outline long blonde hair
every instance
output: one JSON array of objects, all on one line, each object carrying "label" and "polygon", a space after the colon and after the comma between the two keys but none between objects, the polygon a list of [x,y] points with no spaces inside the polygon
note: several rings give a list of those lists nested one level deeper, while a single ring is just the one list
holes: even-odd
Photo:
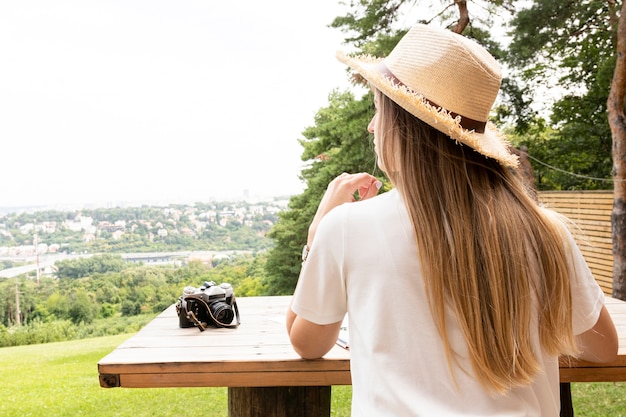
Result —
[{"label": "long blonde hair", "polygon": [[377,136],[380,142],[382,163],[388,176],[405,201],[414,229],[432,314],[444,344],[451,373],[457,360],[449,342],[445,312],[448,307],[458,322],[467,345],[474,375],[487,391],[504,394],[513,387],[530,384],[541,368],[536,347],[531,336],[538,330],[541,347],[550,355],[575,354],[576,348],[572,328],[568,254],[564,245],[563,229],[550,219],[528,194],[516,174],[422,122],[375,89],[378,111]]}]

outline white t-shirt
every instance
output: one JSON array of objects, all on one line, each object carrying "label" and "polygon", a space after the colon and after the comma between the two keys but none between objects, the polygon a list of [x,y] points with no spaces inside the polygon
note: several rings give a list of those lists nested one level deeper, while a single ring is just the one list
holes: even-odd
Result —
[{"label": "white t-shirt", "polygon": [[[319,225],[313,246],[304,265],[294,294],[292,310],[301,317],[317,324],[328,324],[341,321],[347,312],[349,321],[352,383],[352,417],[379,416],[558,416],[560,407],[558,358],[546,354],[542,358],[544,370],[531,385],[510,391],[506,396],[491,396],[473,379],[465,342],[451,313],[447,317],[452,347],[466,372],[457,368],[453,380],[446,361],[443,345],[432,318],[425,292],[412,227],[400,194],[394,190],[362,202],[342,205],[328,213]],[[589,329],[596,323],[604,301],[604,296],[570,235],[578,277],[571,277],[574,312],[574,330],[577,335]]]}]

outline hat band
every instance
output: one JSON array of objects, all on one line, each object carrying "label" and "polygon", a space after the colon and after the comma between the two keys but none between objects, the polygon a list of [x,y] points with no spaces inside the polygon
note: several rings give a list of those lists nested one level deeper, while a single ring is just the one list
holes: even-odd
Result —
[{"label": "hat band", "polygon": [[[460,126],[467,130],[472,130],[478,133],[485,133],[486,122],[483,122],[469,118],[465,116],[446,110],[447,113],[453,118],[460,118]],[[430,105],[437,108],[443,109],[443,107],[430,100],[419,93],[415,92],[413,89],[406,85],[393,74],[383,62],[379,62],[377,70],[382,74],[390,78],[392,82],[400,86],[403,86],[416,94],[420,94],[425,101]]]}]

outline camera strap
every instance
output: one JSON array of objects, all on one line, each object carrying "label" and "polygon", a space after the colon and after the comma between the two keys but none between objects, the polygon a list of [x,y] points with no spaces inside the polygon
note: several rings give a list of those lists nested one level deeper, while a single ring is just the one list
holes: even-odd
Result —
[{"label": "camera strap", "polygon": [[[192,298],[196,301],[202,303],[213,320],[217,324],[221,327],[226,328],[237,328],[240,324],[240,316],[236,300],[233,294],[233,307],[235,314],[235,322],[228,323],[224,323],[219,320],[215,318],[209,306],[202,298],[198,297],[192,297],[188,296],[184,298]],[[185,299],[181,304],[183,312],[189,321],[193,322],[195,326],[199,328],[201,332],[205,330],[208,326],[207,324],[200,321],[193,312],[187,309],[187,303]]]}]

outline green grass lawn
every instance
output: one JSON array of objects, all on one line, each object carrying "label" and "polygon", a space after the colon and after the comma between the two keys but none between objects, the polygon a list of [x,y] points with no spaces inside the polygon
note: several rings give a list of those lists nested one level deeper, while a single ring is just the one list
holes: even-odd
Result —
[{"label": "green grass lawn", "polygon": [[576,417],[626,417],[626,383],[610,383],[572,383],[572,390],[573,404]]},{"label": "green grass lawn", "polygon": [[[194,415],[217,417],[227,417],[227,388],[111,389],[100,388],[96,363],[131,335],[128,334],[64,342],[4,348],[0,348],[0,416],[7,417],[73,417],[78,416],[101,417],[107,416],[150,417],[186,417]],[[626,416],[626,384],[599,383],[595,384],[571,384],[576,415],[582,417],[609,416],[613,417]],[[351,387],[333,387],[331,413],[332,417],[350,417]]]},{"label": "green grass lawn", "polygon": [[[227,388],[169,388],[150,389],[100,388],[96,363],[131,335],[128,334],[64,342],[4,348],[0,348],[0,417],[41,417],[45,416],[64,417],[86,416],[93,417],[115,416],[142,417],[186,417],[196,415],[216,417],[227,417]],[[350,387],[334,387],[333,392],[333,416],[350,417]]]},{"label": "green grass lawn", "polygon": [[97,362],[130,335],[115,336],[64,342],[5,348],[0,349],[0,416],[59,416],[138,416],[189,416],[190,406],[195,408],[201,405],[205,411],[204,415],[227,416],[225,403],[226,393],[225,389],[105,389],[99,386],[97,367]]}]

